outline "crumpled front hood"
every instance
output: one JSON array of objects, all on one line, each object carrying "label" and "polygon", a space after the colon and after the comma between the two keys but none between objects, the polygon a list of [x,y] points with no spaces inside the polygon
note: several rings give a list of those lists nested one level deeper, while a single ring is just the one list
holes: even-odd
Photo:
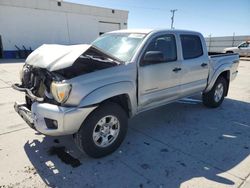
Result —
[{"label": "crumpled front hood", "polygon": [[69,67],[73,64],[78,57],[86,51],[88,50],[91,45],[84,44],[80,45],[64,45],[48,44],[44,44],[31,53],[26,60],[26,63],[35,67],[45,68],[46,69],[50,71],[54,71]]}]

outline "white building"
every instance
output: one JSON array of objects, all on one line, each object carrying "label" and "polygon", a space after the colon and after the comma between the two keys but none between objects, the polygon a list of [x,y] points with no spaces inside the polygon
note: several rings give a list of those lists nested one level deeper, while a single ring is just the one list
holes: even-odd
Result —
[{"label": "white building", "polygon": [[0,0],[0,52],[1,50],[1,44],[5,57],[14,57],[19,47],[21,50],[30,48],[33,50],[45,43],[68,44],[90,43],[101,34],[109,31],[127,28],[128,11],[105,8],[70,3],[53,0]]}]

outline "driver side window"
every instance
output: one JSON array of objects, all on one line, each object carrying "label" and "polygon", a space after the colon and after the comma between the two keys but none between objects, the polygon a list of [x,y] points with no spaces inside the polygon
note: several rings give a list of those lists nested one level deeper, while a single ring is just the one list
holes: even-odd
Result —
[{"label": "driver side window", "polygon": [[[162,53],[164,58],[164,62],[167,62],[176,61],[177,59],[177,53],[175,36],[171,34],[169,34],[165,35],[159,36],[153,39],[149,44],[144,53],[143,57],[148,52],[160,52]],[[163,63],[163,62],[159,62],[159,63]],[[143,62],[142,64],[144,64]]]}]

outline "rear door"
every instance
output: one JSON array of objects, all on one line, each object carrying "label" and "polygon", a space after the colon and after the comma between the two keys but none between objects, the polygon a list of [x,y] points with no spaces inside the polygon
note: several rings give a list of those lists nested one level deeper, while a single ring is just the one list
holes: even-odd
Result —
[{"label": "rear door", "polygon": [[[159,103],[170,101],[177,98],[180,90],[179,86],[180,82],[179,78],[179,72],[174,72],[173,70],[178,67],[179,67],[180,63],[177,59],[177,50],[176,39],[175,35],[171,34],[160,34],[162,35],[155,36],[146,47],[146,49],[143,53],[140,63],[138,71],[139,75],[138,79],[139,94],[138,92],[139,98],[139,106],[140,110],[148,107],[152,107],[155,105],[159,105]],[[143,58],[145,54],[150,51],[161,51],[164,55],[166,59],[164,62],[154,63],[150,64],[143,62]]]},{"label": "rear door", "polygon": [[203,44],[199,35],[191,34],[181,34],[180,37],[182,49],[182,53],[183,61],[181,61],[181,87],[180,85],[181,93],[181,97],[185,97],[204,90],[207,84],[208,75],[209,67],[209,61],[207,52],[204,48],[202,44]]}]

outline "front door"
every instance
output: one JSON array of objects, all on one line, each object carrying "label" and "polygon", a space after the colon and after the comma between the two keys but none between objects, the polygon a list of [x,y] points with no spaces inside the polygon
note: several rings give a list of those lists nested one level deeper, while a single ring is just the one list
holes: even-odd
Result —
[{"label": "front door", "polygon": [[[139,97],[139,110],[141,110],[152,107],[161,103],[173,100],[178,98],[179,89],[179,83],[180,85],[179,78],[180,78],[178,69],[180,64],[177,60],[177,55],[176,40],[174,35],[170,34],[166,34],[153,38],[146,48],[145,52],[144,52],[141,61],[140,59],[138,83],[139,89],[138,93]],[[164,60],[160,62],[148,62],[144,61],[144,57],[147,52],[162,52],[163,56],[164,56]]]}]

